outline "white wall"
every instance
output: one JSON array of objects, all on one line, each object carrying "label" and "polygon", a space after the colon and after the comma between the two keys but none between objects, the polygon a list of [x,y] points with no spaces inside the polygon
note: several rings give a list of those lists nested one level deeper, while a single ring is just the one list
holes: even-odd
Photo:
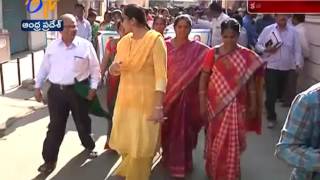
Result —
[{"label": "white wall", "polygon": [[319,34],[320,30],[320,15],[308,15],[306,17],[307,31],[307,35],[310,43],[310,47],[311,55],[308,61],[305,62],[305,64],[303,76],[304,80],[302,85],[304,89],[315,83],[320,82],[320,38]]}]

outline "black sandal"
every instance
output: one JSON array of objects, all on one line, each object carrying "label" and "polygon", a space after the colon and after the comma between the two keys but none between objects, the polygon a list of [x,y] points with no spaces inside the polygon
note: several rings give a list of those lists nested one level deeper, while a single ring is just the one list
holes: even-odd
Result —
[{"label": "black sandal", "polygon": [[51,173],[56,167],[56,162],[51,162],[53,163],[45,163],[41,165],[38,169],[39,172],[42,173]]},{"label": "black sandal", "polygon": [[89,159],[93,159],[98,157],[98,153],[95,151],[87,149],[85,149],[85,150],[88,155],[87,155]]}]

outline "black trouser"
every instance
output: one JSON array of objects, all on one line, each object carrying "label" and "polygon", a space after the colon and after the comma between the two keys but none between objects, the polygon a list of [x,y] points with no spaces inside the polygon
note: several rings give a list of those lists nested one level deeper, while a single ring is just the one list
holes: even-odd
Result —
[{"label": "black trouser", "polygon": [[297,74],[296,70],[290,70],[288,76],[286,87],[283,96],[284,103],[290,105],[294,99],[296,95],[297,90],[297,86],[298,72]]},{"label": "black trouser", "polygon": [[289,72],[290,71],[284,71],[271,69],[267,69],[266,72],[265,80],[266,86],[266,99],[265,104],[267,112],[267,119],[271,121],[275,121],[276,119],[275,104],[278,98],[281,98],[283,94],[286,85]]},{"label": "black trouser", "polygon": [[91,133],[91,120],[88,114],[88,101],[85,99],[80,97],[75,91],[73,86],[63,86],[52,84],[48,92],[48,105],[50,118],[50,122],[48,128],[47,135],[43,145],[43,149],[42,154],[45,162],[53,162],[57,161],[58,154],[60,146],[64,137],[67,121],[70,111],[71,111],[79,136],[83,146],[87,149],[93,150],[95,146],[95,143],[90,135]]}]

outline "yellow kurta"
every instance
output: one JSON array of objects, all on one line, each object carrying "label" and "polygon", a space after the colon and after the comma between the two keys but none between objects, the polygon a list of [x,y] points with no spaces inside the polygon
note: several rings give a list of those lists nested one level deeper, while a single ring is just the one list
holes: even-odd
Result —
[{"label": "yellow kurta", "polygon": [[[159,35],[154,42],[151,42],[149,53],[146,57],[145,61],[139,70],[130,68],[121,68],[121,75],[117,98],[114,111],[112,132],[110,142],[110,147],[122,155],[127,155],[134,159],[145,158],[152,158],[159,144],[160,124],[146,120],[151,116],[154,109],[154,101],[155,91],[160,91],[165,92],[167,80],[166,66],[167,54],[164,40]],[[133,39],[131,34],[123,37],[123,41],[127,41],[127,43],[119,41],[116,61],[123,61],[123,59],[127,58],[123,64],[130,63],[132,57],[141,57],[139,56],[134,56],[138,53],[145,53],[149,51],[140,47],[146,47],[144,44],[149,42],[146,36],[138,40]],[[120,48],[125,45],[131,47],[125,48]],[[155,33],[154,31],[150,31],[147,33]]]}]

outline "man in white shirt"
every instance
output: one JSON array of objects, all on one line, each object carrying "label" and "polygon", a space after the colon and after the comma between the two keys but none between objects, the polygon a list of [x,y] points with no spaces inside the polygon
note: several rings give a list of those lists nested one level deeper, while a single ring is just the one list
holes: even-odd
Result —
[{"label": "man in white shirt", "polygon": [[[294,14],[291,19],[292,24],[295,28],[298,34],[299,41],[301,45],[302,49],[302,53],[301,60],[302,64],[304,64],[304,60],[308,58],[310,53],[309,44],[309,42],[306,35],[305,22],[304,24],[305,19],[305,15],[303,14]],[[297,93],[297,88],[301,87],[303,83],[302,84],[301,72],[296,70],[295,68],[290,71],[288,78],[287,86],[286,87],[283,105],[285,107],[290,107],[291,103],[296,95]],[[298,69],[302,70],[304,68],[302,67]],[[302,89],[298,90],[302,92]]]},{"label": "man in white shirt", "polygon": [[[282,98],[284,91],[288,78],[290,71],[302,68],[303,64],[301,56],[301,47],[296,30],[291,26],[287,24],[288,15],[283,14],[278,14],[274,17],[276,18],[276,23],[265,27],[260,35],[256,44],[256,50],[263,54],[262,57],[267,64],[266,75],[265,79],[266,83],[266,101],[265,103],[267,112],[268,128],[275,128],[277,116],[276,118],[275,105],[277,99]],[[281,46],[276,46],[277,43],[272,40],[277,39]]]},{"label": "man in white shirt", "polygon": [[223,12],[221,5],[214,1],[210,4],[209,8],[208,17],[210,21],[211,19],[212,29],[212,47],[213,47],[220,44],[222,42],[221,31],[221,23],[226,20],[230,18],[229,16],[224,13]]},{"label": "man in white shirt", "polygon": [[[38,171],[42,173],[51,173],[55,168],[58,156],[59,149],[65,134],[66,124],[70,111],[71,111],[80,139],[90,158],[96,157],[96,152],[93,151],[95,144],[91,136],[91,120],[88,114],[89,101],[93,100],[96,94],[96,90],[100,79],[100,68],[96,53],[91,43],[86,40],[76,36],[77,30],[77,24],[76,19],[71,13],[60,16],[64,23],[64,28],[61,34],[61,38],[55,40],[48,46],[38,73],[36,78],[35,91],[35,97],[38,102],[44,101],[41,90],[45,81],[48,80],[50,84],[50,87],[47,94],[50,119],[46,138],[43,145],[42,155],[45,163],[39,167]],[[76,91],[74,85],[76,81],[85,85],[90,85],[90,89],[86,99],[81,97]]]},{"label": "man in white shirt", "polygon": [[85,18],[84,17],[85,11],[85,7],[81,4],[76,4],[75,7],[75,15],[77,19],[77,29],[78,27],[77,36],[83,37],[82,38],[86,39],[91,42],[92,38],[92,30],[90,22]]}]

